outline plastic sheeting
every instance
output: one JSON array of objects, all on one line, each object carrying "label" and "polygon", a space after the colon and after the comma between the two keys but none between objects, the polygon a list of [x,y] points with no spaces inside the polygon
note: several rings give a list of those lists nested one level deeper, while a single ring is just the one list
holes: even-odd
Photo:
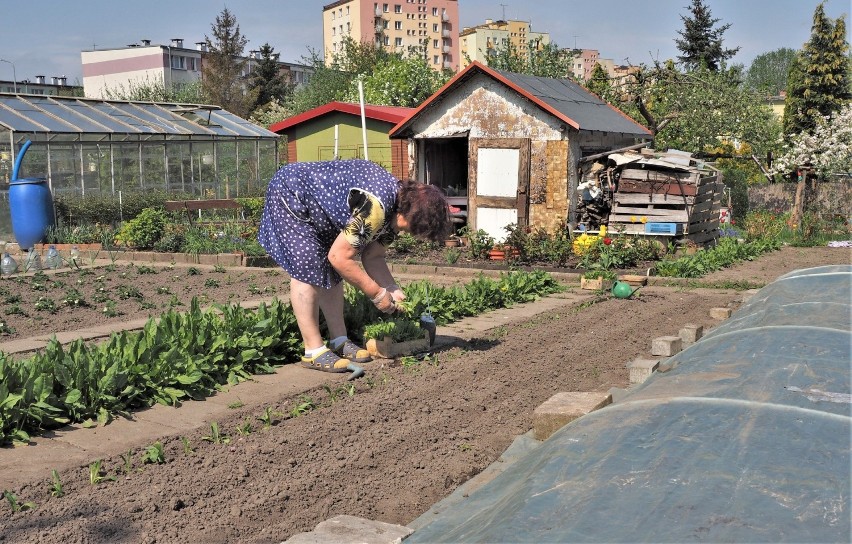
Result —
[{"label": "plastic sheeting", "polygon": [[852,338],[852,266],[830,266],[798,271],[784,276],[759,291],[728,320],[691,347],[664,362],[665,373],[658,372],[621,401],[579,419],[565,427],[452,510],[447,511],[406,539],[406,543],[429,542],[683,542],[692,541],[771,542],[850,542],[850,444],[852,440],[850,405],[850,342]]}]

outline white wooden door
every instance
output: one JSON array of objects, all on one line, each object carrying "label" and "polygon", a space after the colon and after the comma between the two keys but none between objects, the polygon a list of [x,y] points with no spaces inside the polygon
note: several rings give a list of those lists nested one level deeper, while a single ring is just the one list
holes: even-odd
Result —
[{"label": "white wooden door", "polygon": [[482,229],[498,241],[502,241],[508,235],[504,227],[513,223],[523,227],[527,226],[530,146],[528,139],[471,139],[469,175],[470,180],[468,222],[473,230]]}]

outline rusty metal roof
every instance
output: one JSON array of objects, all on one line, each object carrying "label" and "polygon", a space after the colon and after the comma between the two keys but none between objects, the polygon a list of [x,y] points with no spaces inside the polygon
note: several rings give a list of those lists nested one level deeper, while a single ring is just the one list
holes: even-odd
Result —
[{"label": "rusty metal roof", "polygon": [[462,84],[478,74],[484,74],[500,82],[578,131],[594,131],[625,134],[641,138],[652,139],[652,134],[649,130],[570,79],[558,79],[520,74],[494,69],[475,61],[464,70],[460,72],[443,87],[429,98],[409,116],[394,127],[390,133],[391,138],[404,137],[411,124],[424,111],[431,109]]}]

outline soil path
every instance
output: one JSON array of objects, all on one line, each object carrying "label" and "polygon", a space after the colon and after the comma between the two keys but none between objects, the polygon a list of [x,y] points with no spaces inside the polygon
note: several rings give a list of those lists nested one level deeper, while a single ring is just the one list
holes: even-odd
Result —
[{"label": "soil path", "polygon": [[[345,514],[405,525],[498,458],[515,436],[530,430],[534,408],[560,391],[600,391],[627,386],[626,361],[647,354],[652,337],[674,334],[686,322],[713,326],[708,309],[720,306],[736,307],[743,295],[733,290],[645,287],[638,298],[625,301],[603,297],[592,304],[566,304],[522,323],[499,326],[459,347],[437,353],[434,361],[405,366],[384,361],[369,364],[367,377],[354,382],[354,391],[346,391],[339,379],[328,378],[328,385],[298,394],[282,394],[273,408],[287,414],[309,401],[318,407],[298,417],[283,416],[266,430],[258,420],[263,408],[246,405],[218,423],[232,437],[228,445],[204,441],[211,428],[200,428],[184,435],[193,451],[187,451],[179,436],[163,436],[166,464],[142,464],[142,456],[149,443],[141,443],[132,451],[130,471],[120,455],[103,459],[103,469],[118,480],[91,485],[88,465],[59,473],[65,496],[51,497],[50,474],[12,490],[20,500],[37,503],[35,510],[0,516],[0,541],[58,543],[171,542],[280,542],[334,515]],[[709,281],[735,279],[766,283],[787,271],[825,264],[849,264],[849,251],[785,249],[762,258],[707,277]],[[254,432],[241,436],[235,429],[247,421],[254,422]]]}]

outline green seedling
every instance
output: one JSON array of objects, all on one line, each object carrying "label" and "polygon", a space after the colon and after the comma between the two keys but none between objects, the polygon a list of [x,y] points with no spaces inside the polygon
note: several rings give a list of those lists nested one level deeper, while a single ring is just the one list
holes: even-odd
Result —
[{"label": "green seedling", "polygon": [[170,294],[172,293],[169,287],[165,286],[162,286],[157,288],[156,292],[159,294]]},{"label": "green seedling", "polygon": [[161,464],[165,463],[165,459],[163,446],[161,442],[158,441],[147,447],[142,457],[143,464]]},{"label": "green seedling", "polygon": [[115,317],[122,314],[117,308],[115,301],[108,300],[101,312],[107,317]]},{"label": "green seedling", "polygon": [[318,407],[316,403],[313,399],[306,395],[302,395],[299,400],[294,407],[290,412],[290,416],[294,418],[305,414]]},{"label": "green seedling", "polygon": [[156,274],[159,272],[153,268],[149,266],[143,265],[137,267],[137,273],[138,275],[149,274]]},{"label": "green seedling", "polygon": [[124,474],[129,474],[133,468],[133,450],[128,450],[127,452],[121,455],[123,462],[122,470]]},{"label": "green seedling", "polygon": [[58,498],[64,496],[64,492],[63,487],[58,473],[54,468],[51,472],[52,479],[51,490],[51,495]]},{"label": "green seedling", "polygon": [[245,436],[250,434],[255,431],[250,421],[246,420],[243,424],[236,426],[236,430],[239,435]]},{"label": "green seedling", "polygon": [[217,288],[221,285],[220,284],[219,280],[212,278],[207,278],[204,283],[204,286],[208,288]]},{"label": "green seedling", "polygon": [[227,435],[220,432],[218,423],[214,421],[210,423],[211,435],[203,437],[201,439],[215,444],[226,444],[230,442],[230,437]]},{"label": "green seedling", "polygon": [[263,428],[267,429],[276,423],[278,418],[282,417],[284,415],[283,412],[273,410],[273,407],[268,406],[264,409],[264,413],[257,419],[263,423]]},{"label": "green seedling", "polygon": [[16,495],[10,491],[4,489],[3,494],[8,502],[13,512],[17,512],[26,511],[32,509],[36,507],[35,503],[29,502],[19,503]]},{"label": "green seedling", "polygon": [[194,450],[191,445],[189,441],[186,437],[182,436],[180,438],[183,448],[184,454],[188,456],[194,453]]},{"label": "green seedling", "polygon": [[90,464],[89,467],[90,484],[95,485],[99,484],[105,481],[115,481],[116,477],[107,474],[103,472],[102,467],[102,460],[99,459]]},{"label": "green seedling", "polygon": [[187,276],[189,276],[200,275],[201,273],[198,268],[193,267],[189,267],[187,270]]},{"label": "green seedling", "polygon": [[215,265],[213,271],[213,272],[218,273],[225,273],[226,271],[225,267],[221,265]]},{"label": "green seedling", "polygon": [[238,409],[245,406],[245,405],[242,401],[238,399],[238,400],[234,402],[229,404],[228,407],[230,409]]},{"label": "green seedling", "polygon": [[9,326],[7,322],[3,321],[0,321],[0,334],[6,334],[10,335],[15,333],[16,329],[13,327]]},{"label": "green seedling", "polygon": [[5,308],[5,315],[17,315],[26,316],[26,314],[18,303],[13,303]]}]

